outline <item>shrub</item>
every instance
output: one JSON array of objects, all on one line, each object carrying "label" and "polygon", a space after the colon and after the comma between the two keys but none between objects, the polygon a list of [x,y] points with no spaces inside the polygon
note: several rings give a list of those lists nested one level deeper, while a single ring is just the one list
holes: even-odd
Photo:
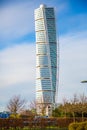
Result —
[{"label": "shrub", "polygon": [[79,125],[76,130],[85,130],[85,127],[86,123],[84,122],[80,123],[79,124]]},{"label": "shrub", "polygon": [[71,123],[69,126],[69,130],[87,130],[87,122],[82,122],[78,123]]},{"label": "shrub", "polygon": [[69,130],[76,130],[78,126],[78,123],[71,123],[69,126]]},{"label": "shrub", "polygon": [[87,123],[85,126],[85,130],[87,130]]}]

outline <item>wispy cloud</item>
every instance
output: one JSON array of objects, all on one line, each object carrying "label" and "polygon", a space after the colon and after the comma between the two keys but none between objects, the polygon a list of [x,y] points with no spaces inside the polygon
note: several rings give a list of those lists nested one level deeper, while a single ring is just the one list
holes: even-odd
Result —
[{"label": "wispy cloud", "polygon": [[0,104],[1,110],[3,106],[3,110],[4,110],[7,103],[9,99],[10,98],[15,95],[20,95],[29,101],[33,100],[35,97],[35,65],[35,44],[22,43],[21,45],[17,45],[4,49],[1,51],[0,52]]},{"label": "wispy cloud", "polygon": [[87,32],[81,32],[79,33],[71,34],[63,36],[64,37],[60,37],[60,76],[59,91],[58,100],[59,102],[62,101],[62,98],[65,97],[69,99],[75,94],[75,93],[80,94],[85,92],[85,88],[84,87],[86,87],[85,84],[83,88],[82,84],[81,83],[82,80],[86,80],[87,78],[87,39],[86,35],[87,37]]},{"label": "wispy cloud", "polygon": [[[24,3],[24,1],[18,2],[11,4],[6,4],[8,5],[0,9],[0,39],[1,43],[6,44],[10,44],[9,41],[9,40],[13,40],[21,38],[33,32],[34,34],[34,9],[38,8],[40,4],[42,4],[46,3],[48,7],[49,6],[53,6],[56,7],[56,15],[60,12],[67,8],[67,4],[64,2],[65,3],[60,3],[58,6],[54,4],[57,2],[43,2],[43,0],[39,1],[36,2],[35,0],[29,1],[26,0]],[[31,37],[27,38],[29,39],[30,38],[31,40]]]},{"label": "wispy cloud", "polygon": [[0,38],[4,39],[2,40],[7,39],[5,40],[10,39],[17,38],[27,34],[28,33],[32,33],[30,32],[34,31],[34,13],[32,8],[28,8],[31,7],[31,2],[27,2],[25,3],[21,3],[9,5],[6,7],[5,8],[3,7],[0,12]]},{"label": "wispy cloud", "polygon": [[32,44],[28,45],[30,44],[24,44],[20,45],[17,45],[11,48],[4,49],[4,50],[0,52],[0,87],[5,87],[9,85],[12,85],[18,83],[25,82],[26,80],[26,82],[30,80],[30,81],[34,81],[35,73],[34,75],[35,71],[35,46]]}]

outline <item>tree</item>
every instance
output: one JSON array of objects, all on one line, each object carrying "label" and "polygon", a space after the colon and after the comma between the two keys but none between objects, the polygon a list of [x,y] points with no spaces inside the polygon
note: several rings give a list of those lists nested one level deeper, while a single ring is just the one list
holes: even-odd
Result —
[{"label": "tree", "polygon": [[24,99],[20,99],[22,98],[18,95],[19,96],[13,96],[9,101],[7,105],[7,109],[12,113],[15,115],[16,118],[17,113],[21,112],[24,108],[25,106],[26,101]]},{"label": "tree", "polygon": [[36,100],[32,100],[34,101],[31,101],[29,106],[31,110],[34,109],[36,109],[36,104],[37,106]]},{"label": "tree", "polygon": [[69,105],[70,107],[68,100],[65,98],[64,97],[63,102],[62,110],[64,113],[66,118],[68,111],[69,113]]},{"label": "tree", "polygon": [[54,115],[58,116],[62,116],[63,118],[63,116],[68,117],[73,117],[73,120],[75,123],[76,117],[82,117],[82,121],[84,121],[84,117],[87,117],[87,96],[83,95],[85,94],[77,96],[78,95],[74,94],[73,98],[69,101],[65,99],[63,99],[63,104],[59,104],[61,105],[57,107],[59,108],[56,108],[53,112],[53,116],[56,116]]},{"label": "tree", "polygon": [[84,113],[87,113],[87,95],[86,97],[83,93],[83,95],[80,95],[79,110],[79,111],[82,115],[82,122],[84,119]]},{"label": "tree", "polygon": [[75,121],[75,115],[78,111],[78,108],[79,100],[76,93],[75,95],[74,93],[73,98],[72,100],[71,98],[70,109],[71,114],[72,112],[73,118],[74,123]]},{"label": "tree", "polygon": [[36,100],[34,100],[30,102],[29,106],[30,110],[33,114],[37,115],[36,108],[37,104]]},{"label": "tree", "polygon": [[62,107],[63,109],[63,105],[61,103],[59,106],[55,108],[52,112],[52,116],[55,117],[64,117],[62,116],[66,113],[63,113],[64,108],[63,110]]}]

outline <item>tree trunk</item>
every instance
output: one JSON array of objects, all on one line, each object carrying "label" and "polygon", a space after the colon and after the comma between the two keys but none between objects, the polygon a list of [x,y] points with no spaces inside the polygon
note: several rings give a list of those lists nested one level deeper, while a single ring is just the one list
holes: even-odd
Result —
[{"label": "tree trunk", "polygon": [[84,112],[82,112],[82,123],[84,120]]},{"label": "tree trunk", "polygon": [[72,112],[73,118],[73,122],[75,122],[75,114],[76,113]]}]

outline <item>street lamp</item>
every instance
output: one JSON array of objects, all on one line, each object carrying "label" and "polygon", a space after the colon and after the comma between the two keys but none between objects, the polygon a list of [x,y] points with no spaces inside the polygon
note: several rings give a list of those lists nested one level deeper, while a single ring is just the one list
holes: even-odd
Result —
[{"label": "street lamp", "polygon": [[80,82],[82,83],[87,83],[87,80],[83,80],[83,81]]}]

